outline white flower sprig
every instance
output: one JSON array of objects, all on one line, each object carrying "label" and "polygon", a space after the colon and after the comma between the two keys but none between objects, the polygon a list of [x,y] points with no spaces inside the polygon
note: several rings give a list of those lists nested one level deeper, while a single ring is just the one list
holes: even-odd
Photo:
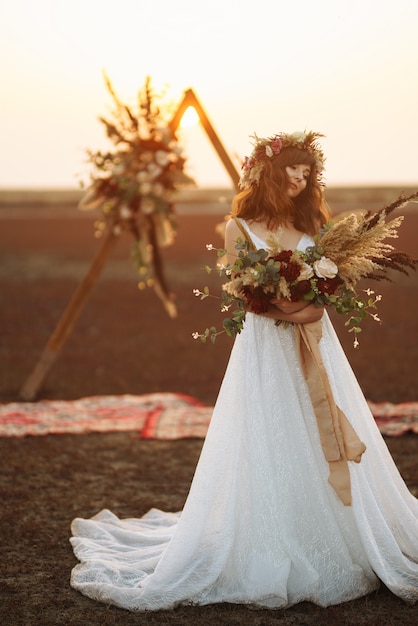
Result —
[{"label": "white flower sprig", "polygon": [[[418,262],[408,254],[397,250],[385,240],[396,237],[404,216],[387,219],[390,214],[409,203],[418,201],[418,191],[408,196],[400,196],[395,201],[376,212],[352,213],[334,223],[325,224],[313,240],[313,244],[304,250],[284,250],[280,243],[280,234],[267,240],[268,249],[253,250],[248,241],[238,240],[235,246],[238,252],[234,265],[218,266],[218,271],[229,279],[222,286],[222,311],[227,312],[232,304],[237,305],[231,316],[223,320],[223,332],[233,337],[242,330],[247,310],[259,314],[267,313],[273,301],[285,298],[295,302],[303,300],[322,306],[332,307],[337,313],[349,316],[345,324],[354,335],[354,347],[359,345],[358,336],[361,331],[361,323],[367,316],[380,323],[379,315],[374,310],[381,297],[368,288],[365,292],[367,299],[357,293],[356,286],[361,279],[378,280],[391,280],[391,273],[395,271],[408,275],[409,270],[415,270]],[[279,154],[283,144],[283,137],[276,137],[265,140],[257,138],[255,158],[269,158],[270,150]],[[214,341],[219,332],[213,327],[202,333],[194,333],[194,337],[206,341],[209,336]],[[210,295],[206,287],[203,292],[197,291],[202,300]],[[247,171],[254,173],[255,163],[247,163]],[[225,256],[226,250],[218,250],[218,257]],[[207,250],[216,249],[208,243]],[[310,140],[305,133],[301,139]],[[299,142],[299,135],[292,138]]]},{"label": "white flower sprig", "polygon": [[[220,312],[226,313],[235,305],[230,317],[223,318],[223,330],[217,330],[216,326],[208,327],[202,332],[194,331],[191,336],[205,343],[209,339],[213,344],[218,335],[225,333],[233,338],[243,330],[247,310],[258,313],[264,313],[273,299],[288,298],[292,300],[305,300],[321,306],[330,306],[343,315],[350,314],[345,324],[354,335],[354,348],[359,346],[358,334],[362,331],[361,323],[368,315],[375,321],[380,322],[378,315],[372,312],[382,297],[370,289],[364,290],[367,296],[367,300],[346,287],[338,275],[338,266],[324,255],[321,245],[317,243],[304,251],[283,250],[275,239],[271,241],[272,249],[250,250],[248,242],[238,238],[236,245],[237,253],[235,261],[232,265],[218,265],[216,269],[220,276],[225,276],[228,280],[222,285],[221,296],[213,296],[207,285],[202,290],[197,288],[193,289],[193,294],[203,300],[211,296],[221,300]],[[206,244],[207,251],[216,251],[218,257],[224,257],[226,250],[216,248],[211,244]],[[206,265],[205,270],[210,274],[214,269]]]}]

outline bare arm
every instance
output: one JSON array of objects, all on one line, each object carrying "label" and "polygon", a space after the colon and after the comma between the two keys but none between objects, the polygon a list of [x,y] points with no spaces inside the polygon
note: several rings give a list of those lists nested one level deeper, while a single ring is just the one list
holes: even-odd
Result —
[{"label": "bare arm", "polygon": [[230,219],[227,223],[225,229],[225,248],[227,251],[227,255],[220,261],[226,264],[230,264],[233,265],[236,259],[238,253],[235,247],[236,243],[239,238],[243,239],[243,235],[241,231],[233,219]]},{"label": "bare arm", "polygon": [[296,323],[297,324],[303,324],[317,321],[321,319],[324,311],[324,307],[318,307],[314,304],[305,302],[303,307],[291,313],[286,313],[280,309],[277,305],[272,304],[267,312],[263,314],[264,316],[272,319]]},{"label": "bare arm", "polygon": [[278,300],[272,300],[272,304],[276,305],[283,313],[291,314],[297,312],[306,307],[311,303],[305,300],[301,300],[294,302],[286,298],[282,298]]}]

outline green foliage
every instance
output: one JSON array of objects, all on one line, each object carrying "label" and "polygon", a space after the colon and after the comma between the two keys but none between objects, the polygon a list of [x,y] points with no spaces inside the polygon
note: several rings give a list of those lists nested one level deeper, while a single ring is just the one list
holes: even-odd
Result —
[{"label": "green foliage", "polygon": [[[302,279],[305,287],[298,299],[314,303],[318,307],[332,306],[338,314],[349,316],[345,324],[356,337],[354,345],[358,345],[357,335],[361,332],[360,323],[370,315],[377,321],[381,321],[369,310],[374,309],[381,296],[370,297],[374,292],[367,290],[368,298],[366,299],[347,287],[338,279],[336,265],[335,275],[330,278],[323,278],[314,271],[317,262],[324,258],[324,251],[317,236],[315,245],[309,247],[304,251],[284,251],[284,256],[265,249],[250,249],[248,241],[238,239],[236,245],[237,254],[234,263],[216,268],[219,275],[226,278],[220,296],[212,296],[207,285],[201,290],[194,290],[195,294],[202,300],[210,296],[221,299],[221,312],[228,312],[233,307],[231,313],[223,320],[222,331],[213,326],[205,329],[203,333],[193,333],[194,337],[205,343],[209,338],[213,344],[217,336],[224,333],[233,338],[242,331],[245,322],[248,303],[244,295],[243,289],[260,289],[269,298],[278,297],[280,281],[284,278],[289,289],[298,283],[298,274],[302,269],[311,268],[309,278]],[[228,283],[244,276],[246,277],[238,291],[228,289]],[[296,266],[296,277],[289,282],[286,273],[291,263]],[[225,257],[226,249],[217,249],[217,258]],[[206,265],[205,269],[209,274],[214,270]],[[208,250],[216,249],[211,245],[207,245]],[[324,231],[332,227],[326,226]]]}]

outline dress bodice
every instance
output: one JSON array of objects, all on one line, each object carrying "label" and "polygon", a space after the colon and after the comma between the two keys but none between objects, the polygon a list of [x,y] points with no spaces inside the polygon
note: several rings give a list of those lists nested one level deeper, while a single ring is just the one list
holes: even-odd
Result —
[{"label": "dress bodice", "polygon": [[[246,221],[240,218],[241,222],[251,237],[254,244],[257,249],[264,248],[265,250],[268,246],[266,242],[252,231],[250,227]],[[304,233],[299,240],[299,241],[295,249],[303,251],[308,247],[314,244],[314,242],[311,236],[305,233]]]}]

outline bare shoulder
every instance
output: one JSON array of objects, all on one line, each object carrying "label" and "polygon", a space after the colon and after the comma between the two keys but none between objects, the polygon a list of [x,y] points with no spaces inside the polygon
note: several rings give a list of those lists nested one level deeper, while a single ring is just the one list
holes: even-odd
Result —
[{"label": "bare shoulder", "polygon": [[235,220],[231,218],[226,224],[225,233],[225,247],[227,251],[226,257],[224,257],[224,262],[231,265],[235,262],[236,256],[236,251],[235,246],[238,239],[242,237],[242,233],[240,229]]},{"label": "bare shoulder", "polygon": [[236,219],[230,218],[226,224],[225,231],[225,239],[228,241],[235,241],[240,237],[242,237],[242,232],[235,220]]}]

